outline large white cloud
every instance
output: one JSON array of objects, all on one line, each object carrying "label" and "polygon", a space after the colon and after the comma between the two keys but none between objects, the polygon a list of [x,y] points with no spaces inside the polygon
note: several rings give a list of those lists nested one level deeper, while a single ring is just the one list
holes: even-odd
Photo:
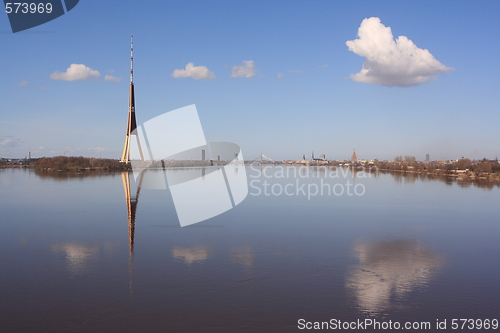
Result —
[{"label": "large white cloud", "polygon": [[246,61],[243,61],[243,65],[239,66],[234,66],[232,69],[231,77],[244,77],[249,78],[255,76],[257,72],[257,70],[255,66],[254,61],[250,60]]},{"label": "large white cloud", "polygon": [[175,78],[182,78],[191,77],[198,80],[199,79],[210,80],[216,78],[216,77],[213,72],[210,72],[208,68],[205,66],[194,66],[194,63],[191,62],[187,64],[185,69],[175,69],[171,76]]},{"label": "large white cloud", "polygon": [[356,82],[378,84],[388,86],[411,86],[426,82],[438,74],[454,69],[441,64],[427,49],[419,49],[411,40],[404,36],[399,36],[395,41],[392,33],[391,28],[383,25],[378,17],[372,17],[363,20],[358,30],[358,39],[345,42],[349,50],[361,56],[367,58],[364,63],[360,72],[356,74],[351,74],[350,78]]},{"label": "large white cloud", "polygon": [[69,68],[65,72],[61,72],[57,71],[50,75],[50,78],[56,80],[74,81],[77,80],[88,80],[98,78],[100,75],[99,71],[90,68],[82,64],[71,64]]}]

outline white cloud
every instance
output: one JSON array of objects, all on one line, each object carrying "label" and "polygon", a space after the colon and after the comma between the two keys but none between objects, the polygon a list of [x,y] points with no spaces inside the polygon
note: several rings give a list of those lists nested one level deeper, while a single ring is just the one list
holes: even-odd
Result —
[{"label": "white cloud", "polygon": [[45,146],[34,147],[30,146],[32,147],[29,147],[29,151],[32,153],[32,157],[34,153],[38,153],[43,152],[45,148],[43,147]]},{"label": "white cloud", "polygon": [[278,72],[277,78],[280,79],[284,77],[284,74],[280,72],[279,74]]},{"label": "white cloud", "polygon": [[216,77],[213,72],[210,72],[208,68],[205,66],[194,66],[194,63],[191,62],[187,64],[185,69],[176,69],[171,75],[172,77],[177,78],[182,78],[191,77],[197,80],[199,79],[210,80],[216,78]]},{"label": "white cloud", "polygon": [[86,151],[82,148],[74,148],[67,146],[69,147],[64,147],[60,149],[54,149],[49,151],[50,153],[55,154],[67,156],[71,156],[71,154],[76,153],[80,151]]},{"label": "white cloud", "polygon": [[98,78],[100,75],[99,71],[90,68],[82,64],[71,64],[69,68],[65,72],[61,72],[57,71],[50,75],[50,78],[56,80],[74,81],[77,80],[86,80]]},{"label": "white cloud", "polygon": [[366,58],[361,70],[358,74],[350,74],[350,78],[356,82],[378,84],[388,86],[398,86],[405,87],[427,82],[436,75],[453,69],[442,64],[426,49],[419,49],[411,40],[404,36],[399,36],[395,41],[390,27],[385,27],[377,17],[372,17],[363,20],[358,30],[358,39],[345,42],[349,50],[361,56]]},{"label": "white cloud", "polygon": [[117,77],[110,75],[105,75],[104,79],[105,81],[114,82],[119,82],[121,81],[121,77]]},{"label": "white cloud", "polygon": [[20,83],[17,84],[21,86],[26,86],[28,83],[28,81],[23,81],[25,80],[21,81]]},{"label": "white cloud", "polygon": [[255,67],[254,61],[250,60],[248,61],[243,61],[243,65],[239,66],[235,66],[232,68],[232,72],[231,77],[244,77],[248,78],[252,77],[256,75],[257,71]]},{"label": "white cloud", "polygon": [[1,143],[0,141],[0,145],[5,146],[6,146],[12,143],[14,141],[11,139],[4,139]]},{"label": "white cloud", "polygon": [[110,74],[111,74],[115,72],[115,71],[116,70],[112,69],[107,72]]},{"label": "white cloud", "polygon": [[20,139],[13,136],[8,135],[6,136],[1,136],[4,138],[1,142],[0,140],[0,146],[5,147],[18,147],[21,142],[21,140]]},{"label": "white cloud", "polygon": [[41,86],[40,89],[43,90],[49,90],[49,89],[43,86]]},{"label": "white cloud", "polygon": [[318,66],[318,68],[326,68],[329,66],[327,64],[323,64],[325,65]]},{"label": "white cloud", "polygon": [[89,147],[87,150],[91,152],[95,152],[97,153],[106,151],[110,150],[108,148],[98,147]]}]

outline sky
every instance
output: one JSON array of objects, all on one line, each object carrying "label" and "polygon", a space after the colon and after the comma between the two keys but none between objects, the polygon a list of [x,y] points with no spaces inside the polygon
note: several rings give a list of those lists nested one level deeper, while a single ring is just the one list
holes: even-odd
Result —
[{"label": "sky", "polygon": [[192,104],[196,105],[207,142],[225,141],[239,144],[246,160],[254,160],[262,153],[275,160],[308,158],[325,154],[328,159],[347,160],[355,149],[359,159],[388,159],[408,155],[424,161],[426,153],[433,160],[462,158],[493,159],[500,155],[500,19],[500,1],[235,1],[80,1],[77,6],[60,18],[22,32],[12,33],[6,13],[0,16],[0,158],[19,158],[66,155],[111,158],[121,158],[127,122],[130,51],[130,35],[134,34],[134,76],[137,122],[142,123],[161,114]]}]

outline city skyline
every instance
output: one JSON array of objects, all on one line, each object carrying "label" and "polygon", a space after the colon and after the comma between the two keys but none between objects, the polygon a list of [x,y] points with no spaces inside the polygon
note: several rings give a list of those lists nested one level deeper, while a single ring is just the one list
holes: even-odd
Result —
[{"label": "city skyline", "polygon": [[360,159],[387,159],[408,155],[423,161],[428,153],[432,160],[496,158],[500,153],[499,106],[500,71],[494,64],[500,52],[500,46],[494,41],[500,28],[496,15],[500,8],[499,2],[470,3],[400,2],[375,3],[360,1],[346,3],[256,2],[249,7],[237,2],[140,3],[124,1],[101,4],[81,1],[71,12],[57,19],[24,32],[11,34],[6,13],[0,17],[0,28],[3,47],[1,85],[3,106],[0,118],[0,157],[19,158],[63,155],[120,158],[128,113],[130,34],[134,34],[134,78],[138,124],[173,109],[196,104],[208,140],[238,142],[249,161],[262,152],[276,160],[298,159],[306,152],[314,151],[335,160],[350,159],[354,145]]}]

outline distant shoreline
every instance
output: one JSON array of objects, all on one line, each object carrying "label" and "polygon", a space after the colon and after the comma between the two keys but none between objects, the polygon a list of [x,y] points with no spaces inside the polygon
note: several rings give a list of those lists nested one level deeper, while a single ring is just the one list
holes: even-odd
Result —
[{"label": "distant shoreline", "polygon": [[2,161],[0,168],[28,168],[37,170],[61,172],[62,171],[71,172],[94,171],[126,171],[131,170],[130,164],[121,163],[120,161],[112,159],[89,158],[83,157],[74,157],[58,156],[56,157],[44,158],[17,160],[14,162]]},{"label": "distant shoreline", "polygon": [[[487,160],[473,161],[466,159],[462,159],[453,163],[431,162],[419,162],[414,159],[405,157],[390,161],[353,162],[339,161],[304,161],[306,163],[292,163],[288,161],[278,162],[245,162],[245,166],[254,163],[262,166],[271,165],[321,167],[329,168],[334,167],[347,167],[362,171],[374,171],[407,174],[418,174],[445,177],[468,180],[482,180],[500,182],[500,165],[498,161]],[[131,163],[123,163],[114,159],[57,156],[58,157],[30,159],[22,159],[9,162],[4,159],[0,161],[0,168],[29,168],[42,171],[67,172],[110,171],[131,171]],[[192,160],[194,161],[163,161],[163,167],[201,167],[217,165],[223,162],[207,160],[203,161]]]},{"label": "distant shoreline", "polygon": [[449,173],[429,172],[423,171],[401,170],[397,170],[379,169],[380,172],[395,173],[406,174],[425,175],[441,177],[449,177],[459,179],[469,180],[473,180],[477,179],[482,180],[496,181],[500,182],[500,174],[492,173],[483,173],[479,174],[469,173]]}]

